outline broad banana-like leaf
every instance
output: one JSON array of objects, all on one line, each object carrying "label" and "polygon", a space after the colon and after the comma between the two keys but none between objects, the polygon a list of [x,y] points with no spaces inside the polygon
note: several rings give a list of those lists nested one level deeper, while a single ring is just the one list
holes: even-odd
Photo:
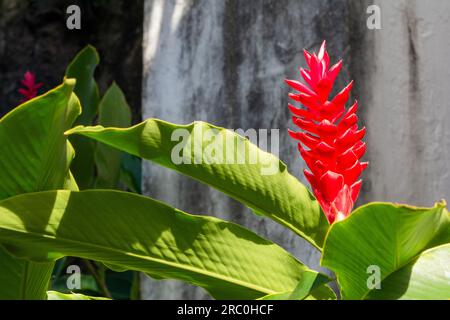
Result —
[{"label": "broad banana-like leaf", "polygon": [[[45,94],[21,105],[3,117],[0,122],[0,199],[8,198],[19,194],[44,190],[61,189],[67,182],[69,164],[73,156],[73,151],[67,143],[67,139],[63,134],[72,124],[81,111],[77,97],[72,92],[75,84],[75,80],[65,80],[64,84]],[[0,299],[45,299],[53,263],[38,264],[11,257],[6,251],[0,248]]]},{"label": "broad banana-like leaf", "polygon": [[100,97],[98,86],[94,78],[94,73],[100,61],[100,59],[97,51],[93,46],[89,45],[80,51],[68,66],[66,72],[66,77],[76,79],[76,85],[74,91],[79,98],[84,111],[78,118],[76,122],[77,124],[86,125],[92,124],[98,112]]},{"label": "broad banana-like leaf", "polygon": [[54,263],[37,263],[18,258],[11,256],[4,248],[0,248],[0,300],[42,300],[46,298],[45,294],[48,287]]},{"label": "broad banana-like leaf", "polygon": [[303,273],[299,282],[296,288],[292,291],[282,293],[278,293],[265,296],[258,300],[336,300],[336,295],[330,287],[326,285],[330,280],[329,278],[322,275],[314,271],[309,271]]},{"label": "broad banana-like leaf", "polygon": [[341,294],[344,299],[364,299],[368,298],[385,299],[395,298],[400,299],[450,299],[450,267],[450,216],[445,207],[445,201],[437,204],[432,208],[421,208],[385,203],[373,203],[359,208],[346,219],[333,225],[330,230],[325,243],[322,265],[334,271],[341,289]]},{"label": "broad banana-like leaf", "polygon": [[269,217],[289,228],[312,243],[316,247],[321,248],[329,224],[318,203],[305,186],[289,173],[285,164],[273,155],[263,151],[243,137],[231,131],[202,122],[195,122],[189,125],[177,125],[155,119],[150,119],[129,129],[94,127],[77,127],[67,132],[67,134],[81,134],[129,153],[157,163],[205,183],[221,191],[246,205],[256,213]]},{"label": "broad banana-like leaf", "polygon": [[409,300],[416,299],[424,300],[431,299],[450,299],[450,244],[438,246],[425,251],[414,260],[397,271],[388,276],[383,282],[379,290],[372,290],[367,297],[367,299],[378,299],[376,300],[387,299],[391,300],[398,299],[405,299]]},{"label": "broad banana-like leaf", "polygon": [[116,191],[95,190],[86,192],[54,191],[21,195],[0,202],[0,241],[8,244],[8,249],[15,254],[37,261],[59,258],[66,255],[94,260],[132,270],[141,271],[159,279],[168,278],[186,281],[204,288],[214,297],[220,299],[254,299],[270,294],[294,290],[304,273],[310,270],[286,251],[273,243],[260,237],[241,226],[211,217],[189,215],[160,202],[135,194]]},{"label": "broad banana-like leaf", "polygon": [[[77,80],[76,86],[74,91],[79,98],[84,111],[77,120],[75,124],[82,125],[92,125],[97,114],[100,100],[100,96],[98,86],[94,78],[94,74],[100,60],[97,52],[95,48],[91,46],[87,46],[81,51],[77,55],[69,65],[66,71],[66,76]],[[71,141],[76,151],[76,156],[72,163],[71,169],[76,180],[81,189],[85,189],[93,187],[95,174],[95,142],[78,136],[79,137],[71,137]]]},{"label": "broad banana-like leaf", "polygon": [[74,294],[66,294],[55,291],[48,291],[47,294],[47,300],[109,300],[111,299],[100,297],[96,297],[73,293]]},{"label": "broad banana-like leaf", "polygon": [[[98,123],[103,126],[124,128],[131,126],[131,110],[127,103],[123,93],[116,83],[113,83],[100,102]],[[120,151],[104,144],[98,144],[96,148],[95,159],[97,170],[96,188],[101,189],[116,189],[120,176],[123,153]]]},{"label": "broad banana-like leaf", "polygon": [[73,157],[73,150],[67,143],[67,139],[63,132],[71,127],[75,119],[81,112],[79,101],[72,91],[75,84],[74,80],[68,79],[60,86],[44,95],[34,99],[18,107],[0,119],[0,200],[23,193],[59,189],[63,186],[69,171],[70,161]]}]

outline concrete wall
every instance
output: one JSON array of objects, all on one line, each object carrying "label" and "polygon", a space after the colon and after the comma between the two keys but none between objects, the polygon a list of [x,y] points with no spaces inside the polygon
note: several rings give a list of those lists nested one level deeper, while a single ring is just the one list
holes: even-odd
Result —
[{"label": "concrete wall", "polygon": [[[344,58],[345,66],[335,89],[342,88],[351,77],[356,80],[354,95],[360,102],[361,122],[369,128],[367,137],[369,169],[364,174],[364,185],[359,204],[377,200],[429,205],[442,198],[450,199],[450,181],[449,176],[450,130],[447,124],[450,115],[449,100],[450,68],[445,64],[450,60],[449,23],[450,2],[445,0],[423,1],[403,0],[367,1],[233,0],[221,1],[199,0],[145,0],[144,45],[143,118],[156,117],[176,123],[188,123],[194,120],[203,120],[229,128],[280,129],[280,157],[300,180],[306,183],[301,173],[305,165],[297,153],[295,144],[287,135],[285,129],[292,126],[287,108],[287,91],[282,79],[297,77],[297,66],[304,65],[301,48],[316,50],[323,38],[327,39],[332,60]],[[319,253],[303,240],[271,221],[257,217],[238,203],[203,185],[162,168],[146,163],[144,167],[144,193],[191,213],[212,215],[242,224],[281,245],[311,267],[319,270]],[[203,291],[175,281],[154,281],[143,277],[143,297],[148,299],[167,298],[194,299],[207,297]],[[369,30],[366,25],[367,6],[374,3],[381,7],[382,30]]]},{"label": "concrete wall", "polygon": [[450,199],[450,128],[448,124],[450,117],[450,69],[447,65],[450,61],[450,43],[447,38],[450,33],[450,2],[445,0],[431,1],[403,1],[380,1],[383,17],[383,30],[374,32],[369,73],[356,80],[365,81],[370,85],[361,96],[370,96],[365,107],[365,123],[369,131],[367,138],[369,152],[368,157],[371,164],[367,175],[371,183],[364,197],[366,201],[382,200],[411,203],[417,205],[430,205],[442,198]]}]

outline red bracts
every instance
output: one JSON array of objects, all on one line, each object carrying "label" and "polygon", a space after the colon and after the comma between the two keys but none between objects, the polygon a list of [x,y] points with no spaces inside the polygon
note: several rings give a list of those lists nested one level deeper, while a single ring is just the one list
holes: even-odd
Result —
[{"label": "red bracts", "polygon": [[27,71],[24,76],[24,79],[21,80],[21,84],[25,87],[19,89],[19,93],[23,96],[22,102],[25,102],[32,99],[37,96],[38,90],[43,84],[41,83],[36,83],[36,79],[35,74],[29,71]]},{"label": "red bracts", "polygon": [[358,129],[356,112],[358,107],[357,101],[347,110],[344,105],[348,101],[353,82],[352,81],[332,99],[328,100],[335,80],[342,67],[342,60],[330,68],[330,59],[326,49],[324,41],[318,53],[312,54],[305,50],[304,54],[309,70],[300,69],[300,73],[306,84],[293,80],[286,80],[287,84],[298,92],[289,94],[291,99],[302,104],[306,108],[297,108],[289,103],[289,108],[293,114],[293,123],[304,132],[294,132],[289,130],[289,134],[295,139],[299,141],[299,150],[309,169],[304,171],[315,195],[322,207],[330,223],[343,219],[349,215],[359,194],[362,183],[359,176],[369,163],[358,161],[365,153],[366,145],[361,141],[365,134],[366,128]]}]

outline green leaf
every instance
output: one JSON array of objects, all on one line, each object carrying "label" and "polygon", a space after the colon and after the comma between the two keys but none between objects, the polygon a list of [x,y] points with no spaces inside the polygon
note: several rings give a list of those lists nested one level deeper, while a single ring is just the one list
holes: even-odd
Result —
[{"label": "green leaf", "polygon": [[158,278],[183,280],[202,287],[219,299],[252,299],[279,292],[292,291],[297,285],[303,273],[310,270],[280,247],[240,226],[211,217],[189,215],[155,200],[134,194],[116,191],[95,190],[82,192],[56,191],[22,195],[0,202],[0,241],[8,243],[11,250],[19,250],[22,255],[34,260],[57,259],[64,255],[84,258],[121,266],[131,270],[141,271]]},{"label": "green leaf", "polygon": [[[329,224],[318,203],[305,186],[288,172],[285,164],[271,154],[263,151],[243,137],[225,129],[201,122],[196,122],[189,125],[177,125],[154,119],[150,119],[129,129],[105,128],[100,126],[92,127],[77,127],[67,132],[67,134],[81,134],[137,156],[147,159],[203,182],[221,191],[246,205],[256,213],[270,218],[293,230],[320,249],[329,226]],[[217,164],[216,160],[227,160],[234,164]]]},{"label": "green leaf", "polygon": [[[131,126],[131,110],[127,103],[123,93],[116,83],[113,83],[104,96],[101,102],[100,101],[98,123],[103,126],[124,128]],[[101,189],[111,189],[116,188],[120,177],[122,157],[123,153],[114,148],[103,144],[99,144],[96,149],[95,158],[97,170],[97,175],[96,188]]]},{"label": "green leaf", "polygon": [[78,99],[72,93],[75,82],[74,80],[66,80],[64,84],[51,91],[16,108],[0,120],[0,200],[23,193],[56,189],[60,189],[64,185],[73,153],[71,149],[67,144],[67,140],[63,133],[72,126],[74,119],[79,115],[81,110]]},{"label": "green leaf", "polygon": [[419,255],[415,260],[388,276],[382,283],[380,290],[372,290],[367,297],[369,299],[375,299],[379,300],[386,299],[405,299],[409,300],[416,299],[424,300],[431,299],[439,299],[446,300],[450,299],[450,245],[446,244],[428,250]]},{"label": "green leaf", "polygon": [[292,291],[282,293],[278,293],[265,296],[259,300],[336,300],[336,296],[332,289],[326,285],[330,280],[328,277],[314,271],[309,271],[303,273],[299,282],[296,288]]},{"label": "green leaf", "polygon": [[98,86],[94,78],[95,71],[100,61],[99,55],[94,47],[89,45],[79,52],[67,68],[66,73],[66,77],[76,79],[76,85],[74,91],[78,96],[83,107],[83,112],[77,120],[76,124],[87,125],[91,125],[97,115],[100,98]]},{"label": "green leaf", "polygon": [[[341,288],[341,294],[344,299],[359,299],[371,297],[384,298],[398,297],[435,299],[450,298],[450,286],[448,280],[443,275],[450,265],[449,246],[439,248],[438,252],[425,250],[450,242],[450,216],[443,201],[432,208],[420,208],[384,203],[374,203],[358,208],[350,217],[332,225],[325,243],[322,265],[329,268],[335,272]],[[429,274],[427,282],[423,273],[432,259],[437,259],[432,270],[433,274]],[[426,287],[422,293],[417,294],[420,286]],[[385,288],[397,288],[391,292]],[[379,280],[375,279],[379,270]],[[381,285],[381,290],[377,289],[377,284]]]},{"label": "green leaf", "polygon": [[79,294],[73,293],[75,294],[66,294],[54,291],[49,291],[48,290],[47,295],[48,300],[109,300],[111,299],[100,297],[87,296],[85,295]]},{"label": "green leaf", "polygon": [[40,300],[45,299],[45,293],[48,287],[53,267],[53,263],[36,263],[14,257],[10,255],[7,251],[0,247],[0,300]]},{"label": "green leaf", "polygon": [[301,300],[306,298],[312,292],[317,288],[329,282],[330,280],[329,278],[321,274],[311,271],[303,273],[301,278],[297,286],[293,291],[289,297],[289,299],[294,300]]},{"label": "green leaf", "polygon": [[327,285],[323,285],[314,289],[309,296],[308,296],[303,300],[337,300],[337,298],[335,292]]},{"label": "green leaf", "polygon": [[[81,112],[78,100],[72,92],[75,84],[75,80],[65,80],[64,84],[45,94],[23,104],[12,111],[0,120],[0,199],[4,199],[15,195],[24,193],[62,188],[65,184],[69,165],[73,155],[73,151],[69,146],[63,133],[72,126],[73,121]],[[37,264],[12,257],[0,247],[0,299],[44,299],[53,264]],[[28,221],[24,221],[25,226]]]},{"label": "green leaf", "polygon": [[[80,99],[83,110],[82,114],[77,120],[76,124],[83,125],[92,125],[97,114],[100,98],[98,86],[94,78],[94,74],[99,62],[99,57],[95,48],[91,46],[87,46],[81,51],[77,55],[69,65],[66,72],[66,76],[77,80],[76,86],[74,91]],[[76,156],[72,163],[71,169],[73,174],[81,189],[86,189],[92,187],[94,183],[95,167],[95,143],[82,137],[72,137],[71,141],[76,151]]]}]

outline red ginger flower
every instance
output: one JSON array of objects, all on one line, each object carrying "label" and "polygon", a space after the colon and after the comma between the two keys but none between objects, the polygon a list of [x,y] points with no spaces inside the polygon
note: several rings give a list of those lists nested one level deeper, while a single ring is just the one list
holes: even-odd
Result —
[{"label": "red ginger flower", "polygon": [[36,83],[36,78],[35,74],[29,71],[27,71],[24,76],[24,79],[21,80],[21,84],[26,88],[21,88],[19,89],[19,93],[24,97],[21,102],[25,102],[32,99],[37,96],[38,90],[43,84],[41,83]]},{"label": "red ginger flower", "polygon": [[301,141],[298,145],[300,153],[310,170],[305,170],[304,174],[311,185],[314,193],[331,224],[335,221],[342,220],[350,214],[361,189],[362,181],[358,179],[363,170],[367,167],[368,163],[358,161],[365,154],[366,146],[361,140],[365,136],[366,128],[358,129],[356,113],[358,106],[356,101],[347,111],[344,104],[348,101],[353,82],[349,84],[330,101],[328,99],[335,80],[342,67],[342,60],[330,68],[330,59],[326,49],[324,41],[317,55],[304,50],[304,55],[310,70],[300,69],[300,73],[307,85],[293,80],[286,80],[287,85],[300,93],[288,95],[291,99],[302,104],[307,109],[299,109],[289,103],[289,108],[294,115],[293,120],[294,124],[306,132],[294,132],[289,130],[289,134],[295,139]]}]

